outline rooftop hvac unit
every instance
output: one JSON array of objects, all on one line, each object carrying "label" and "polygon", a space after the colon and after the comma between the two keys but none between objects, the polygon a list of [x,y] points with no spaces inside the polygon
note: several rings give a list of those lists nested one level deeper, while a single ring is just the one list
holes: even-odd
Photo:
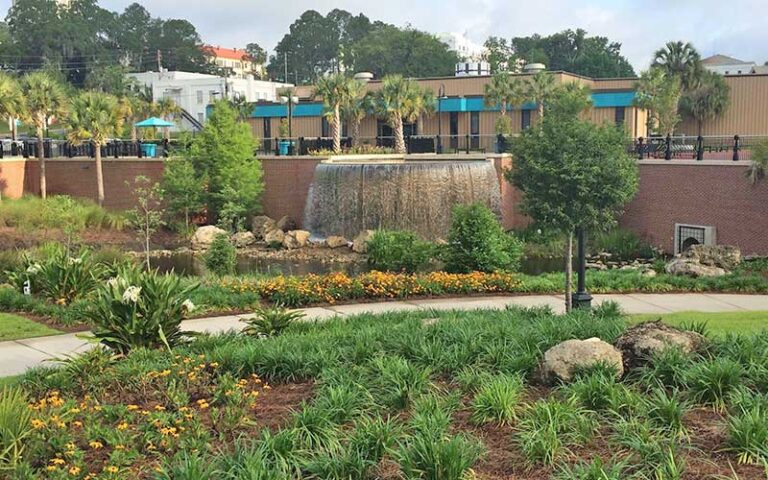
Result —
[{"label": "rooftop hvac unit", "polygon": [[707,226],[684,224],[679,224],[675,223],[675,254],[679,254],[687,250],[694,245],[716,245],[716,228],[713,226]]},{"label": "rooftop hvac unit", "polygon": [[479,76],[490,75],[490,64],[487,62],[463,62],[455,64],[455,76],[459,77],[468,76]]}]

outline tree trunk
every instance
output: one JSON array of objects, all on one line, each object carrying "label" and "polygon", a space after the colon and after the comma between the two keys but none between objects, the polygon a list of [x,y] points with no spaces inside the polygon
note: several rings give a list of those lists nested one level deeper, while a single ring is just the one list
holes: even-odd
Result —
[{"label": "tree trunk", "polygon": [[544,106],[543,102],[538,102],[537,105],[537,116],[538,116],[537,120],[538,122],[542,122],[543,121],[544,113]]},{"label": "tree trunk", "polygon": [[500,104],[500,115],[502,116],[506,116],[507,110],[507,105],[505,101],[502,101]]},{"label": "tree trunk", "polygon": [[137,132],[137,128],[134,126],[132,126],[131,129],[131,138],[132,142],[136,142],[138,137]]},{"label": "tree trunk", "polygon": [[360,119],[356,118],[354,120],[353,118],[352,131],[352,137],[351,142],[353,147],[357,147],[358,145],[358,141],[360,130]]},{"label": "tree trunk", "polygon": [[147,272],[151,270],[150,253],[150,243],[149,214],[148,210],[145,210],[145,255]]},{"label": "tree trunk", "polygon": [[44,134],[41,128],[37,128],[37,155],[39,168],[40,178],[40,194],[42,199],[46,199],[47,197],[46,165],[44,151],[44,143],[43,136]]},{"label": "tree trunk", "polygon": [[341,128],[340,107],[338,103],[334,107],[334,114],[332,123],[331,127],[332,131],[333,143],[333,151],[337,154],[341,153]]},{"label": "tree trunk", "polygon": [[396,153],[405,154],[406,150],[404,139],[403,123],[402,118],[398,117],[395,121],[394,129],[393,133],[395,137],[395,149]]},{"label": "tree trunk", "polygon": [[697,123],[698,136],[701,137],[702,135],[703,126],[703,122],[700,120],[698,120]]},{"label": "tree trunk", "polygon": [[12,141],[16,141],[18,136],[18,130],[17,123],[15,118],[11,118],[10,120],[11,126]]},{"label": "tree trunk", "polygon": [[569,231],[566,244],[565,287],[565,302],[566,312],[570,312],[572,308],[572,294],[573,288],[572,284],[573,270],[573,232]]},{"label": "tree trunk", "polygon": [[104,184],[102,164],[101,153],[101,145],[95,142],[94,141],[95,162],[96,166],[97,186],[98,205],[103,208],[104,197],[105,199],[104,190]]}]

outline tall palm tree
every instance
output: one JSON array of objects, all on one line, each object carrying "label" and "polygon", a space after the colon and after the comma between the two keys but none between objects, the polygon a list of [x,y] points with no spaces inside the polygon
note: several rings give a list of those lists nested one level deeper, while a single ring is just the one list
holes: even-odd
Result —
[{"label": "tall palm tree", "polygon": [[81,144],[89,141],[94,147],[96,165],[98,200],[98,205],[103,206],[104,198],[104,184],[101,154],[101,146],[105,145],[110,137],[116,136],[121,131],[123,119],[120,112],[117,99],[113,96],[97,92],[86,92],[81,94],[73,100],[67,122],[69,131],[68,138],[73,144]]},{"label": "tall palm tree", "polygon": [[331,135],[333,139],[333,149],[334,153],[341,153],[341,114],[343,106],[348,105],[352,98],[356,87],[353,86],[357,81],[348,77],[341,73],[336,73],[320,78],[317,82],[313,95],[322,97],[324,108],[324,116],[328,119],[331,129]]},{"label": "tall palm tree", "polygon": [[697,82],[703,71],[700,55],[690,42],[672,41],[666,43],[664,47],[655,52],[652,67],[657,68],[661,68],[669,74],[676,76],[680,79],[683,90],[687,91],[695,87]]},{"label": "tall palm tree", "polygon": [[539,121],[544,118],[544,104],[554,91],[555,87],[555,77],[546,72],[542,71],[532,76],[527,86],[525,96],[527,100],[536,104]]},{"label": "tall palm tree", "polygon": [[[168,97],[161,97],[156,103],[156,110],[158,115],[166,121],[171,121],[173,117],[181,112],[181,109],[174,100]],[[164,133],[165,139],[170,139],[170,127],[164,127]]]},{"label": "tall palm tree", "polygon": [[0,73],[0,117],[7,118],[11,125],[12,135],[12,139],[16,141],[16,119],[22,116],[24,107],[23,97],[17,81],[12,77],[6,74]]},{"label": "tall palm tree", "polygon": [[364,82],[356,81],[352,84],[351,95],[347,102],[342,107],[342,117],[344,121],[351,123],[351,142],[352,146],[357,146],[359,141],[360,127],[360,123],[373,109],[373,95],[368,91]]},{"label": "tall palm tree", "polygon": [[704,71],[701,76],[697,86],[693,89],[683,94],[680,100],[680,108],[683,113],[694,119],[697,123],[697,131],[699,136],[701,136],[704,122],[720,116],[728,109],[730,101],[730,88],[727,84],[722,76],[713,72]]},{"label": "tall palm tree", "polygon": [[506,116],[508,110],[523,103],[526,97],[523,86],[519,79],[511,77],[508,72],[499,72],[492,77],[490,83],[485,85],[484,90],[484,100],[487,107],[499,107],[500,115]]},{"label": "tall palm tree", "polygon": [[378,115],[385,120],[392,129],[395,139],[395,149],[397,153],[407,153],[404,139],[404,122],[412,123],[416,121],[422,113],[428,113],[434,109],[435,99],[431,91],[422,89],[415,81],[405,78],[401,75],[388,75],[382,79],[381,87],[375,94],[374,108]]},{"label": "tall palm tree", "polygon": [[46,167],[44,153],[44,136],[49,120],[53,117],[62,115],[66,112],[67,98],[63,86],[48,73],[40,71],[27,74],[22,81],[22,89],[25,104],[24,113],[24,118],[32,123],[35,127],[37,139],[37,152],[40,174],[40,196],[45,199],[47,195]]}]

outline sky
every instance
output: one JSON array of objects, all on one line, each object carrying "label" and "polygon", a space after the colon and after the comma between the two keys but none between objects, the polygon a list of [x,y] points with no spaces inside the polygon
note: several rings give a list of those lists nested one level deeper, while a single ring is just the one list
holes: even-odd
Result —
[{"label": "sky", "polygon": [[[583,28],[591,35],[602,35],[622,44],[622,52],[638,71],[648,67],[654,50],[670,40],[691,41],[703,56],[720,53],[761,64],[768,60],[768,29],[764,28],[768,14],[768,0],[434,0],[215,0],[138,0],[155,16],[188,19],[196,26],[205,43],[230,47],[244,47],[247,43],[255,42],[270,51],[288,30],[291,23],[305,10],[314,9],[324,14],[334,8],[346,9],[354,14],[363,13],[373,20],[380,20],[400,26],[408,24],[431,33],[458,32],[481,44],[490,34],[507,38],[538,33],[545,35],[569,28]],[[135,0],[99,0],[102,7],[120,11]],[[9,9],[11,0],[0,0],[0,12]]]}]

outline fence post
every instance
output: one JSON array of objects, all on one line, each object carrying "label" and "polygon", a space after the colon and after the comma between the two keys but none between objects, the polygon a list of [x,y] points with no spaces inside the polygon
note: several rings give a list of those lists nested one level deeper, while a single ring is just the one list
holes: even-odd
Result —
[{"label": "fence post", "polygon": [[468,134],[466,134],[466,154],[469,154],[470,152],[470,135]]},{"label": "fence post", "polygon": [[279,138],[277,137],[275,137],[274,142],[274,154],[277,156],[279,156]]},{"label": "fence post", "polygon": [[672,156],[671,145],[671,134],[667,134],[665,144],[665,160],[671,160]]},{"label": "fence post", "polygon": [[113,143],[114,153],[114,158],[117,159],[120,157],[120,153],[121,141],[117,140],[116,139]]},{"label": "fence post", "polygon": [[697,138],[697,146],[696,159],[699,161],[703,160],[704,149],[703,142],[703,138],[700,134]]},{"label": "fence post", "polygon": [[638,141],[636,149],[637,147],[638,159],[643,161],[644,157],[644,138],[639,136]]},{"label": "fence post", "polygon": [[740,138],[739,135],[735,135],[734,138],[733,157],[733,161],[739,161],[740,142]]}]

